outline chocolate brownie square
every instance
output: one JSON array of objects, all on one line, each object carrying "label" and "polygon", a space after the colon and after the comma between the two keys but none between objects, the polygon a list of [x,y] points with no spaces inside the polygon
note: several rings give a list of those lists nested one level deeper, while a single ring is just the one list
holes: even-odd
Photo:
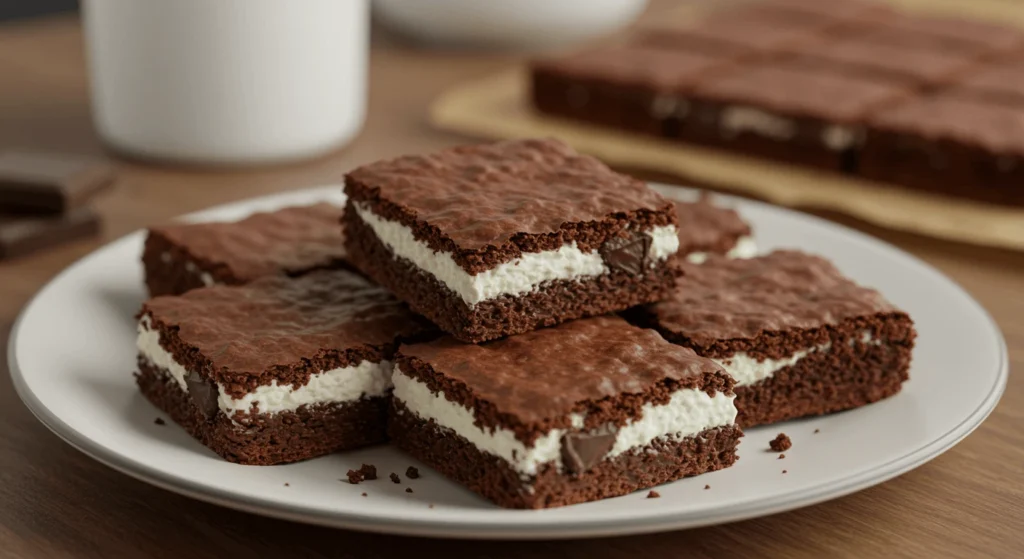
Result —
[{"label": "chocolate brownie square", "polygon": [[1024,205],[1024,113],[1021,106],[1004,105],[971,96],[960,96],[951,93],[913,100],[878,112],[871,117],[860,165],[860,175],[870,179],[895,183],[920,190],[999,204]]},{"label": "chocolate brownie square", "polygon": [[344,247],[340,221],[342,208],[326,202],[314,205],[294,207],[266,213],[258,213],[237,222],[181,223],[150,228],[142,257],[146,278],[146,283],[151,296],[183,293],[191,289],[217,284],[238,285],[269,275],[297,276],[315,269],[334,268],[344,265]]},{"label": "chocolate brownie square", "polygon": [[396,359],[393,406],[388,429],[392,443],[457,482],[501,506],[512,508],[549,508],[617,496],[678,479],[728,467],[735,462],[738,437],[732,380],[719,366],[687,349],[668,343],[652,330],[633,327],[618,317],[604,316],[570,322],[562,325],[480,345],[462,344],[449,336],[430,343],[402,346]]},{"label": "chocolate brownie square", "polygon": [[852,159],[862,140],[864,119],[871,111],[894,103],[910,94],[907,86],[891,82],[875,81],[831,71],[822,71],[785,61],[774,61],[713,76],[696,85],[688,102],[689,112],[680,125],[679,138],[683,140],[832,170],[852,167]]},{"label": "chocolate brownie square", "polygon": [[259,465],[287,463],[384,441],[386,412],[391,386],[391,361],[399,341],[429,337],[434,329],[384,290],[351,271],[316,271],[299,278],[268,276],[242,286],[217,286],[192,291],[180,296],[160,296],[145,303],[139,315],[137,383],[145,396],[203,444],[230,462]]},{"label": "chocolate brownie square", "polygon": [[717,254],[732,258],[752,258],[757,252],[756,243],[753,238],[751,228],[735,210],[714,205],[706,196],[695,202],[675,202],[676,212],[679,219],[678,231],[679,249],[677,256],[698,264],[706,260],[709,254]]},{"label": "chocolate brownie square", "polygon": [[975,97],[981,100],[986,100],[999,104],[1024,108],[1024,56],[1019,55],[1008,59],[976,67],[952,85],[950,92],[959,97]]},{"label": "chocolate brownie square", "polygon": [[896,394],[907,379],[916,332],[911,318],[884,299],[877,291],[856,285],[823,258],[792,251],[778,251],[751,259],[729,259],[713,256],[701,265],[682,264],[686,271],[675,294],[669,299],[631,312],[628,317],[635,323],[655,329],[668,339],[720,364],[736,380],[738,423],[744,428],[812,415],[818,415],[859,407]]},{"label": "chocolate brownie square", "polygon": [[887,40],[885,36],[869,33],[842,34],[798,49],[789,49],[790,58],[798,63],[811,65],[820,70],[855,75],[862,75],[870,79],[901,82],[919,89],[932,89],[948,84],[977,64],[981,55],[979,51],[970,49],[960,50],[941,49],[929,43],[909,41],[904,36],[897,41]]},{"label": "chocolate brownie square", "polygon": [[697,51],[669,49],[650,46],[625,45],[576,53],[568,56],[535,60],[531,65],[532,100],[535,107],[543,113],[662,136],[666,123],[675,111],[675,100],[681,92],[687,91],[698,77],[730,64],[731,58]]},{"label": "chocolate brownie square", "polygon": [[716,12],[703,19],[690,22],[685,25],[656,23],[639,30],[637,41],[641,44],[681,50],[698,51],[747,59],[762,58],[772,55],[782,49],[795,47],[814,42],[826,32],[844,27],[844,20],[831,16],[783,9],[778,10],[769,5],[764,6],[755,4]]},{"label": "chocolate brownie square", "polygon": [[678,272],[672,257],[678,250],[677,221],[673,204],[636,179],[611,171],[606,165],[555,140],[520,140],[452,148],[426,156],[405,156],[360,167],[347,175],[345,190],[349,198],[344,217],[348,261],[462,342],[474,343],[520,333],[583,317],[608,313],[661,299],[673,289]]}]

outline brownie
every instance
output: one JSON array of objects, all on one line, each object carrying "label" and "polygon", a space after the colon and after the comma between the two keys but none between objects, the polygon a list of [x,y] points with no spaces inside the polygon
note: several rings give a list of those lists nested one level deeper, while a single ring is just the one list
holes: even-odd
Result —
[{"label": "brownie", "polygon": [[603,316],[569,322],[562,325],[480,345],[463,344],[448,336],[429,343],[401,346],[395,363],[393,408],[388,431],[393,444],[457,482],[501,506],[512,508],[548,508],[613,497],[734,464],[740,430],[735,424],[733,381],[718,365],[688,349],[668,343],[652,330],[633,327],[617,316]]},{"label": "brownie", "polygon": [[639,45],[623,45],[581,52],[556,58],[538,59],[531,64],[531,93],[534,107],[546,114],[662,136],[665,127],[676,110],[676,100],[680,93],[688,90],[697,78],[729,64],[730,57],[690,50],[681,50]]},{"label": "brownie", "polygon": [[682,264],[685,273],[675,294],[669,299],[631,312],[629,318],[635,323],[656,329],[666,338],[720,364],[735,379],[739,425],[747,427],[856,408],[896,394],[907,379],[916,332],[909,316],[884,299],[877,291],[858,285],[845,277],[826,259],[794,251],[778,251],[751,259],[728,259],[712,255],[703,265]]},{"label": "brownie", "polygon": [[689,51],[698,51],[741,58],[749,60],[770,57],[785,48],[791,48],[813,42],[828,31],[841,28],[845,25],[842,19],[829,15],[793,11],[786,9],[776,9],[769,5],[754,4],[715,12],[705,18],[690,22],[685,25],[657,23],[639,29],[637,41],[642,44]]},{"label": "brownie", "polygon": [[342,270],[322,270],[297,278],[271,275],[241,286],[215,286],[191,291],[181,296],[159,296],[145,303],[139,315],[137,383],[146,397],[202,443],[230,462],[259,465],[287,463],[384,441],[386,413],[391,385],[391,361],[399,341],[429,337],[434,329],[385,291],[357,274]]},{"label": "brownie", "polygon": [[676,211],[679,221],[678,229],[679,249],[677,256],[695,263],[702,263],[710,253],[739,258],[746,258],[756,255],[756,244],[753,239],[751,228],[735,210],[714,205],[707,196],[702,196],[697,202],[675,202]]},{"label": "brownie", "polygon": [[919,190],[998,204],[1024,206],[1024,110],[1019,106],[1000,104],[971,96],[961,96],[951,93],[916,99],[879,112],[871,117],[860,166],[860,175],[870,179],[895,183]]},{"label": "brownie", "polygon": [[709,78],[696,86],[689,101],[690,111],[681,124],[678,137],[682,140],[837,171],[854,167],[857,148],[862,140],[864,119],[872,111],[896,102],[910,94],[907,86],[892,82],[876,81],[829,71],[824,71],[787,61],[775,61],[735,70]]},{"label": "brownie", "polygon": [[583,317],[609,313],[661,299],[673,289],[678,273],[673,257],[678,250],[677,221],[673,204],[636,179],[614,172],[594,158],[578,154],[561,141],[530,139],[451,148],[430,155],[401,157],[360,167],[345,176],[345,191],[350,199],[344,214],[347,258],[356,267],[461,341],[475,343],[521,333]]},{"label": "brownie", "polygon": [[960,97],[972,97],[1014,107],[1024,108],[1024,56],[1016,56],[1008,59],[976,67],[954,83],[950,91]]},{"label": "brownie", "polygon": [[790,49],[788,53],[796,63],[810,65],[822,71],[859,75],[873,80],[902,82],[917,89],[930,90],[950,83],[976,65],[982,53],[974,49],[954,50],[940,49],[929,43],[908,41],[904,35],[897,41],[888,40],[886,34],[858,32],[849,34],[842,34],[796,49]]},{"label": "brownie", "polygon": [[146,240],[142,259],[146,275],[146,283],[151,296],[183,293],[191,289],[217,284],[238,285],[269,275],[297,276],[312,270],[344,266],[344,245],[340,221],[342,209],[328,202],[315,205],[292,207],[272,212],[258,213],[236,222],[181,223],[151,228]]}]

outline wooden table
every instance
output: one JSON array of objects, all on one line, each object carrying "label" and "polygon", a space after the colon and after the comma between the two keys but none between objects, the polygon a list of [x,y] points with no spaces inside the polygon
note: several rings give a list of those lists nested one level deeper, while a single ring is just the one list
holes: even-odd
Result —
[{"label": "wooden table", "polygon": [[[924,557],[1024,557],[1024,377],[1013,375],[1001,404],[983,426],[953,450],[914,471],[885,484],[842,499],[784,514],[718,527],[654,535],[574,542],[504,543],[437,541],[336,531],[263,518],[197,502],[141,483],[92,461],[49,433],[19,402],[8,378],[4,353],[0,373],[0,557],[222,557],[246,555],[307,556],[418,556],[423,552],[494,557],[559,557],[571,554],[595,558],[644,556],[817,557],[919,556]],[[347,169],[376,158],[436,148],[466,140],[430,129],[424,117],[429,101],[449,84],[490,71],[511,61],[507,55],[417,51],[378,35],[374,44],[369,118],[362,135],[345,150],[316,161],[282,167],[235,171],[186,169],[122,162],[118,188],[97,203],[107,222],[103,239],[72,245],[0,266],[0,339],[6,339],[17,313],[40,286],[69,263],[107,241],[154,222],[211,205],[267,193],[338,181]],[[90,124],[80,30],[74,18],[59,18],[0,28],[0,145],[90,153],[102,152]],[[950,275],[981,301],[1001,326],[1008,342],[1012,369],[1024,369],[1024,255],[948,244],[873,229],[869,231],[912,252]]]}]

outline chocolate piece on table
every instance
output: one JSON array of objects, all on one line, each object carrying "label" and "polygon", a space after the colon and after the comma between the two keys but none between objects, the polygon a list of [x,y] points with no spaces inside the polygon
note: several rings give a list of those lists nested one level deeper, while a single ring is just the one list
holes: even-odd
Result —
[{"label": "chocolate piece on table", "polygon": [[479,345],[463,344],[449,336],[429,343],[401,346],[396,360],[389,436],[393,444],[460,484],[506,508],[547,508],[607,498],[730,466],[736,459],[736,448],[741,432],[735,425],[733,381],[714,363],[666,341],[652,330],[634,327],[617,317],[602,315]]},{"label": "chocolate piece on table", "polygon": [[783,61],[776,61],[711,77],[696,86],[689,101],[690,111],[680,129],[679,138],[686,141],[833,170],[850,169],[853,165],[853,157],[862,140],[865,119],[870,112],[897,102],[910,94],[909,88],[901,84],[848,76],[835,72],[825,72]]},{"label": "chocolate piece on table", "polygon": [[459,340],[474,343],[520,333],[587,316],[605,314],[660,299],[673,289],[678,271],[671,258],[679,248],[674,205],[636,179],[613,172],[606,165],[555,140],[519,140],[453,148],[425,156],[408,156],[360,167],[347,175],[345,189],[350,199],[344,217],[348,259],[355,266]]},{"label": "chocolate piece on table", "polygon": [[0,152],[0,211],[26,211],[42,213],[64,213],[81,206],[95,194],[113,182],[115,175],[113,166],[101,160],[84,156],[15,151]]},{"label": "chocolate piece on table", "polygon": [[678,229],[679,249],[677,256],[698,264],[706,260],[709,254],[718,254],[733,258],[748,258],[756,255],[757,249],[750,227],[735,210],[716,206],[703,196],[698,202],[675,202],[676,211],[679,221]]},{"label": "chocolate piece on table", "polygon": [[184,293],[190,289],[217,284],[240,285],[268,275],[296,276],[318,269],[344,267],[344,243],[340,220],[342,209],[328,202],[307,206],[292,207],[268,213],[258,213],[237,222],[182,223],[150,228],[142,257],[146,275],[146,284],[152,296]]},{"label": "chocolate piece on table", "polygon": [[685,272],[673,297],[630,313],[630,321],[657,330],[668,340],[694,350],[698,354],[718,362],[735,380],[739,423],[743,428],[813,415],[818,415],[859,407],[897,393],[907,379],[916,332],[910,317],[887,302],[877,291],[854,284],[823,258],[792,251],[779,251],[751,259],[730,259],[714,256],[701,265],[682,264]]},{"label": "chocolate piece on table", "polygon": [[537,60],[531,64],[532,99],[536,109],[548,114],[662,136],[679,107],[675,102],[679,94],[688,90],[699,77],[731,63],[730,57],[689,50],[666,49],[652,46],[626,45],[587,51],[567,56]]},{"label": "chocolate piece on table", "polygon": [[0,260],[22,256],[75,240],[87,238],[97,234],[100,230],[100,218],[91,208],[83,207],[62,215],[33,216],[20,214],[0,215]]},{"label": "chocolate piece on table", "polygon": [[139,316],[137,383],[145,396],[202,443],[231,462],[264,465],[298,461],[341,450],[385,441],[385,416],[391,382],[391,360],[398,341],[432,335],[433,328],[381,288],[350,271],[315,271],[298,279],[271,275],[242,286],[216,286],[176,296],[157,297],[145,303]]},{"label": "chocolate piece on table", "polygon": [[948,93],[925,98],[915,99],[879,112],[871,117],[860,164],[860,175],[870,179],[895,183],[918,190],[1000,204],[1024,206],[1024,110],[1019,106],[999,104],[974,97]]},{"label": "chocolate piece on table", "polygon": [[885,36],[864,31],[829,38],[797,49],[791,49],[790,54],[794,63],[810,65],[819,70],[854,75],[861,75],[869,79],[900,82],[919,89],[933,89],[950,83],[976,65],[981,56],[980,51],[968,49],[952,51],[938,48],[931,44],[909,41],[902,35],[898,41],[887,40]]}]

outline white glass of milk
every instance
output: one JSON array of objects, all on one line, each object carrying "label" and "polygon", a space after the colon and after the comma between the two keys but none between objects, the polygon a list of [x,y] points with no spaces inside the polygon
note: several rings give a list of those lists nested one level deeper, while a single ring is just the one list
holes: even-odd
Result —
[{"label": "white glass of milk", "polygon": [[114,150],[141,157],[201,164],[244,164],[286,161],[316,156],[346,144],[360,129],[365,119],[369,18],[368,0],[88,0],[83,0],[83,11],[95,126],[103,140]]}]

